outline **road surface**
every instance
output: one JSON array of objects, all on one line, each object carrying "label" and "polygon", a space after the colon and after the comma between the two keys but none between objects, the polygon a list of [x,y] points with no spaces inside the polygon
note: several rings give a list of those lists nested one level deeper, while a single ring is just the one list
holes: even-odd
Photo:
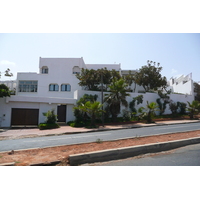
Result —
[{"label": "road surface", "polygon": [[177,148],[179,149],[159,153],[155,154],[147,154],[142,156],[113,161],[99,163],[89,164],[85,164],[85,166],[200,166],[200,144],[197,144],[193,145],[189,145],[185,147]]},{"label": "road surface", "polygon": [[95,132],[84,133],[76,134],[65,135],[53,136],[48,136],[32,138],[28,138],[9,140],[4,140],[0,141],[0,152],[5,151],[36,148],[50,147],[62,145],[79,144],[83,143],[94,142],[98,139],[105,141],[110,141],[119,139],[132,138],[142,136],[147,136],[161,134],[190,131],[196,130],[200,130],[200,123],[188,123],[188,124],[166,125],[161,126],[157,126],[138,128],[115,130],[114,130]]}]

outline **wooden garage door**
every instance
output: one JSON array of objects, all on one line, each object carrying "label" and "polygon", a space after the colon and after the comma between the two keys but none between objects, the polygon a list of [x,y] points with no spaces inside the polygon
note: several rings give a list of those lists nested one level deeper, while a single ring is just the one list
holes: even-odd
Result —
[{"label": "wooden garage door", "polygon": [[38,119],[39,113],[39,109],[24,109],[16,108],[12,108],[12,114],[11,121],[11,125],[38,125]]}]

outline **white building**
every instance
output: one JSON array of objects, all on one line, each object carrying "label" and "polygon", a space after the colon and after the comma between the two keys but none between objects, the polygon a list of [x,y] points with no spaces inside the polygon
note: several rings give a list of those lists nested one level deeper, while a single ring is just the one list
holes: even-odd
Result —
[{"label": "white building", "polygon": [[176,78],[172,77],[168,83],[169,87],[166,89],[172,89],[170,90],[174,93],[179,93],[187,95],[194,95],[194,89],[192,77],[192,73],[191,73],[186,76],[182,75],[180,77]]},{"label": "white building", "polygon": [[[45,120],[43,113],[55,108],[55,112],[58,116],[58,122],[64,122],[74,120],[73,108],[77,100],[84,94],[88,92],[94,94],[94,91],[85,91],[78,85],[79,81],[76,77],[76,74],[81,72],[81,68],[95,69],[100,69],[105,67],[109,70],[114,69],[125,75],[130,70],[121,70],[121,64],[85,64],[83,58],[40,58],[39,63],[39,73],[18,73],[16,81],[1,81],[7,85],[12,89],[16,87],[16,95],[10,96],[12,97],[0,98],[0,127],[8,127],[18,125],[37,125]],[[131,94],[131,98],[137,96],[138,92],[142,92],[145,90],[140,86],[135,87],[133,83],[133,86],[136,92]],[[190,90],[189,96],[185,99],[185,103],[187,100],[192,101],[194,97]],[[151,95],[153,100],[155,95]],[[149,99],[148,95],[144,98]],[[99,94],[99,101],[101,101]]]},{"label": "white building", "polygon": [[40,58],[39,63],[39,73],[17,73],[17,80],[13,82],[12,87],[8,81],[2,81],[7,85],[13,88],[15,83],[16,91],[16,95],[10,96],[12,97],[0,98],[0,127],[8,127],[16,125],[36,125],[40,123],[44,122],[45,118],[43,115],[43,113],[51,109],[55,109],[55,111],[58,115],[58,122],[66,122],[74,119],[73,110],[73,106],[76,104],[77,98],[75,91],[82,90],[82,89],[78,84],[79,80],[76,78],[76,74],[80,72],[81,68],[95,69],[102,68],[113,69],[120,70],[120,64],[104,65],[85,65],[83,58]]}]

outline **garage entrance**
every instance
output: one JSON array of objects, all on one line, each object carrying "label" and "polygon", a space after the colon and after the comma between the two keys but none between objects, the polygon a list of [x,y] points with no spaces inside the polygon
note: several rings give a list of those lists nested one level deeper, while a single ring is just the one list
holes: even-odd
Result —
[{"label": "garage entrance", "polygon": [[12,108],[11,121],[11,125],[38,125],[39,111],[39,109],[28,109],[16,108]]}]

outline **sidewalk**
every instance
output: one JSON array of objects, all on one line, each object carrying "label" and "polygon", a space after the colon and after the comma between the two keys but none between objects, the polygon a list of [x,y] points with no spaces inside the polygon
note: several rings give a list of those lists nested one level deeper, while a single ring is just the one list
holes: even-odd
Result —
[{"label": "sidewalk", "polygon": [[134,128],[138,128],[152,126],[171,125],[175,124],[194,123],[200,122],[200,120],[171,120],[169,121],[159,121],[155,123],[151,124],[140,123],[136,123],[120,125],[107,125],[103,127],[101,126],[98,128],[91,129],[83,128],[75,128],[68,126],[61,126],[61,127],[57,129],[45,130],[39,130],[38,128],[26,129],[25,128],[21,129],[0,129],[0,140],[15,139],[31,137],[50,136],[54,135],[71,134],[81,133],[98,131],[102,131],[119,129]]}]

